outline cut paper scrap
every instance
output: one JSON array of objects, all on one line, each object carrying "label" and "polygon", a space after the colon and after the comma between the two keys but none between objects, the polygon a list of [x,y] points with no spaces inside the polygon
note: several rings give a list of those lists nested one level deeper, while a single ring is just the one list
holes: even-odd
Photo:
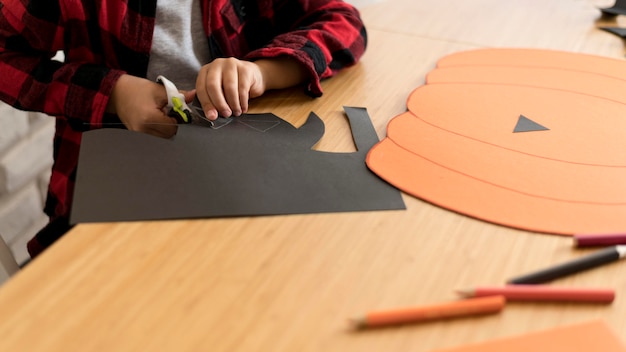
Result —
[{"label": "cut paper scrap", "polygon": [[626,352],[626,347],[611,328],[602,320],[591,321],[558,327],[516,336],[504,338],[452,348],[434,351],[435,352],[525,352],[531,351],[568,352]]},{"label": "cut paper scrap", "polygon": [[324,133],[324,123],[313,112],[301,127],[297,128],[272,114],[250,114],[235,118],[218,129],[189,125],[180,125],[176,136],[170,140],[120,129],[104,129],[85,132],[81,145],[71,223],[218,217],[229,216],[262,215],[405,209],[400,191],[386,183],[368,169],[364,163],[366,153],[379,140],[365,108],[345,107],[358,151],[350,153],[334,153],[311,150]]},{"label": "cut paper scrap", "polygon": [[615,2],[613,6],[608,8],[602,8],[600,9],[603,14],[610,16],[622,15],[626,15],[626,0],[615,0]]},{"label": "cut paper scrap", "polygon": [[626,38],[626,28],[616,27],[598,27],[601,29],[605,31],[615,35],[622,38]]},{"label": "cut paper scrap", "polygon": [[[414,90],[407,101],[408,111],[392,119],[387,128],[387,137],[368,152],[367,163],[370,169],[389,182],[410,194],[456,212],[502,225],[533,231],[558,234],[619,232],[626,227],[626,82],[615,77],[626,71],[626,62],[579,54],[527,49],[482,49],[444,57],[427,78],[427,84]],[[550,129],[539,132],[513,133],[521,115]],[[507,64],[513,56],[515,64]]]}]

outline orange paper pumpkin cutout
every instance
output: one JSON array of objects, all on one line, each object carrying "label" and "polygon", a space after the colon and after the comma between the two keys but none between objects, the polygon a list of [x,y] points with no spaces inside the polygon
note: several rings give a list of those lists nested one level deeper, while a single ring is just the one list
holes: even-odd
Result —
[{"label": "orange paper pumpkin cutout", "polygon": [[454,211],[499,224],[533,231],[561,234],[625,231],[626,227],[626,94],[626,62],[587,55],[544,50],[520,49],[484,49],[450,55],[439,61],[438,67],[427,76],[427,84],[417,88],[409,95],[407,112],[394,118],[388,125],[387,137],[370,150],[367,159],[368,167],[384,179],[408,193]]},{"label": "orange paper pumpkin cutout", "polygon": [[514,336],[499,338],[436,351],[435,352],[524,352],[531,351],[570,352],[574,351],[583,352],[601,351],[606,352],[625,352],[626,348],[618,335],[602,320],[593,320],[586,322],[561,326]]}]

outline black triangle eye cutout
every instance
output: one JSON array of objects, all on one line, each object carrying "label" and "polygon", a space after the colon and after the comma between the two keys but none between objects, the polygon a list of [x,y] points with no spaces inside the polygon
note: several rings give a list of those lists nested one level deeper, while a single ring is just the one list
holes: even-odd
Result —
[{"label": "black triangle eye cutout", "polygon": [[518,119],[517,123],[513,131],[513,133],[527,132],[540,131],[548,130],[550,129],[542,125],[522,115],[520,115]]}]

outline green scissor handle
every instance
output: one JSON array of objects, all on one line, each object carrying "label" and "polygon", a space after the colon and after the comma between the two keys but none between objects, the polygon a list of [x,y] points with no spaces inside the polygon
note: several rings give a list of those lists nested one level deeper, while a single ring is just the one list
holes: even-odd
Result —
[{"label": "green scissor handle", "polygon": [[183,124],[188,124],[192,122],[192,111],[187,105],[184,99],[184,95],[178,91],[176,87],[173,83],[163,76],[159,75],[157,78],[157,82],[163,84],[166,90],[168,101],[167,105],[169,109],[168,116],[172,117],[176,119],[178,123]]}]

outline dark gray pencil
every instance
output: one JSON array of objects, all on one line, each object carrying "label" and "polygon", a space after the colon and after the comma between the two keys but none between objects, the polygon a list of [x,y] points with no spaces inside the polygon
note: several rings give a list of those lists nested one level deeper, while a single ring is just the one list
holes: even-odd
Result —
[{"label": "dark gray pencil", "polygon": [[512,279],[507,282],[510,284],[539,284],[572,274],[596,267],[605,264],[618,260],[626,256],[626,245],[619,245],[598,251],[586,256],[552,267]]}]

